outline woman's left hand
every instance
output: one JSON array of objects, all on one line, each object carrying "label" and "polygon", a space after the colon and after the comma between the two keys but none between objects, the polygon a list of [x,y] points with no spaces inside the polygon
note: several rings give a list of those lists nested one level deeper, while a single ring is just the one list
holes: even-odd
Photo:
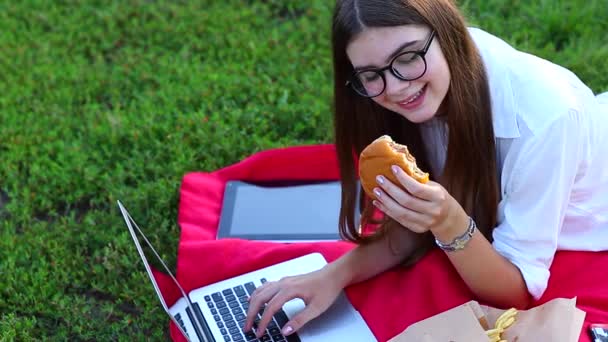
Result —
[{"label": "woman's left hand", "polygon": [[402,187],[392,183],[385,177],[378,175],[377,180],[379,186],[374,191],[378,199],[373,201],[375,206],[405,227],[416,233],[422,233],[430,231],[436,236],[449,236],[461,233],[451,234],[453,230],[460,231],[468,226],[468,216],[461,206],[448,192],[443,186],[438,183],[431,181],[425,184],[419,183],[400,168],[393,165],[393,173],[400,182]]}]

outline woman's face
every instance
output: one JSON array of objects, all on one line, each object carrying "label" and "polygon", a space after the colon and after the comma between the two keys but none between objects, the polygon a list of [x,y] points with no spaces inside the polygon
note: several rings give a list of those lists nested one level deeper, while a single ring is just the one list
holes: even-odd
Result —
[{"label": "woman's face", "polygon": [[[423,76],[413,81],[404,81],[396,77],[388,70],[383,71],[386,84],[384,91],[378,96],[372,98],[375,102],[389,110],[396,112],[412,122],[419,123],[426,121],[434,117],[445,97],[450,83],[450,74],[447,62],[435,36],[425,56],[427,67]],[[395,54],[399,52],[422,50],[430,37],[431,31],[428,27],[415,25],[404,25],[406,26],[371,28],[366,29],[355,37],[347,47],[347,54],[355,70],[371,68],[382,68],[389,64]],[[407,47],[401,48],[407,43]]]}]

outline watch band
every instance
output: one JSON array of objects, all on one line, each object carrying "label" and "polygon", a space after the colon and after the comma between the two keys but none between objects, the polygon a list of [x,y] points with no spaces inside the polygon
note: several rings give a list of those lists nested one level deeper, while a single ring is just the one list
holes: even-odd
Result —
[{"label": "watch band", "polygon": [[455,238],[452,242],[448,243],[443,243],[436,238],[435,241],[438,247],[445,251],[450,252],[461,250],[465,247],[468,242],[472,237],[477,227],[475,221],[469,216],[469,225],[465,233]]}]

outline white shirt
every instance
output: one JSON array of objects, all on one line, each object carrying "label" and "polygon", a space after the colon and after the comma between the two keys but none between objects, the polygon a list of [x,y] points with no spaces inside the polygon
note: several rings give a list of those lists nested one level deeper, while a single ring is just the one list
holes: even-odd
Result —
[{"label": "white shirt", "polygon": [[[493,247],[519,268],[531,295],[537,300],[546,290],[550,268],[556,250],[600,251],[608,249],[608,92],[597,97],[573,73],[555,64],[515,49],[502,40],[479,29],[470,28],[469,31],[479,49],[487,71],[490,89],[501,196],[498,208],[498,223],[493,233]],[[447,126],[436,118],[420,126],[429,156],[431,171],[439,175],[444,166],[447,141]]]}]

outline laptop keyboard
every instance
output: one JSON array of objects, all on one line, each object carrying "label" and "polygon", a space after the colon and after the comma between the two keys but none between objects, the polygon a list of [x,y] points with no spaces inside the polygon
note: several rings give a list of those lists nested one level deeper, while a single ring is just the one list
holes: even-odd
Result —
[{"label": "laptop keyboard", "polygon": [[[282,327],[287,323],[288,317],[282,309],[274,315],[267,328],[264,335],[258,339],[253,332],[244,332],[242,329],[246,320],[246,314],[249,307],[248,298],[256,288],[253,282],[249,282],[242,285],[216,292],[209,296],[205,296],[205,302],[213,315],[214,321],[222,334],[223,342],[235,341],[236,342],[249,341],[272,342],[300,342],[300,338],[295,333],[288,336],[282,336],[281,331]],[[263,313],[263,308],[257,316],[254,325],[255,327],[259,321]],[[262,278],[260,282],[265,283],[266,279]]]}]

